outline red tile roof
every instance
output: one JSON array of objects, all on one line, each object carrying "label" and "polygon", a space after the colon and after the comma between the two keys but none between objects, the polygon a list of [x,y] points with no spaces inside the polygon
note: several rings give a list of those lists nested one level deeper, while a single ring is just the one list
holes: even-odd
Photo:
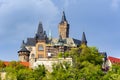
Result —
[{"label": "red tile roof", "polygon": [[29,62],[20,62],[20,64],[22,64],[24,66],[29,67]]},{"label": "red tile roof", "polygon": [[[20,64],[26,67],[29,67],[29,62],[20,62]],[[7,61],[4,61],[4,64],[7,66],[11,63]]]},{"label": "red tile roof", "polygon": [[108,58],[111,62],[112,63],[116,63],[120,64],[120,58],[117,58],[109,56]]},{"label": "red tile roof", "polygon": [[10,62],[4,61],[5,66],[8,66]]}]

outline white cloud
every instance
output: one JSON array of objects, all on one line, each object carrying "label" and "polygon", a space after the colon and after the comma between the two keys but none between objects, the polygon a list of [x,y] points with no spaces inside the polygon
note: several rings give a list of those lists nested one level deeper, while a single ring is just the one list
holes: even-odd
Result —
[{"label": "white cloud", "polygon": [[120,0],[112,0],[112,7],[114,10],[118,9],[120,4]]},{"label": "white cloud", "polygon": [[[2,1],[2,6],[0,8],[0,28],[7,30],[10,29],[12,31],[11,27],[12,28],[14,28],[14,29],[18,27],[15,25],[27,24],[31,24],[38,23],[39,20],[43,21],[43,23],[48,23],[52,21],[56,16],[58,14],[58,10],[56,6],[53,4],[51,0],[7,0],[3,2]],[[30,28],[27,26],[26,26],[26,27]],[[1,32],[4,30],[0,31]]]},{"label": "white cloud", "polygon": [[[2,37],[0,44],[0,50],[2,50],[1,53],[14,53],[7,56],[9,56],[9,57],[13,56],[17,54],[17,51],[15,51],[18,46],[20,46],[21,40],[26,39],[28,37],[34,37],[30,35],[32,34],[33,36],[37,28],[39,21],[42,21],[45,29],[47,29],[49,24],[53,24],[52,23],[58,14],[58,9],[51,0],[1,0],[0,3],[0,37]],[[15,48],[10,50],[6,50],[10,48],[10,47]],[[7,49],[4,47],[2,46],[6,45],[7,47]],[[2,55],[4,54],[0,54],[0,56]],[[2,59],[1,56],[0,59]]]}]

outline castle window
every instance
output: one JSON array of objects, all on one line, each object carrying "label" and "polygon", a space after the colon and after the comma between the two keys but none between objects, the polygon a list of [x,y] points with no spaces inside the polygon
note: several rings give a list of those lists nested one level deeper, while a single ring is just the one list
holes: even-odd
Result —
[{"label": "castle window", "polygon": [[48,53],[48,57],[51,57],[52,56],[51,53]]},{"label": "castle window", "polygon": [[43,45],[41,45],[38,47],[38,50],[41,50],[39,51],[44,50]]}]

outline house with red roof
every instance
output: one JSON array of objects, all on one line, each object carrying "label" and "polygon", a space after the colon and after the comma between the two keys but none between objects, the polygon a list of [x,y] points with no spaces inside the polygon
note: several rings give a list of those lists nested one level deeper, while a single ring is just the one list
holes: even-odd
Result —
[{"label": "house with red roof", "polygon": [[108,58],[112,64],[120,64],[120,58],[116,58],[111,56],[108,56]]}]

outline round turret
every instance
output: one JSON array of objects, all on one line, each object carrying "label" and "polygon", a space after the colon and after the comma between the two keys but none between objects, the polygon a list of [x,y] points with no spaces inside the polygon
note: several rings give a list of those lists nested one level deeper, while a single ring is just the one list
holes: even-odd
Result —
[{"label": "round turret", "polygon": [[29,62],[29,59],[30,51],[26,49],[24,42],[24,40],[20,50],[18,51],[19,59],[21,62]]}]

